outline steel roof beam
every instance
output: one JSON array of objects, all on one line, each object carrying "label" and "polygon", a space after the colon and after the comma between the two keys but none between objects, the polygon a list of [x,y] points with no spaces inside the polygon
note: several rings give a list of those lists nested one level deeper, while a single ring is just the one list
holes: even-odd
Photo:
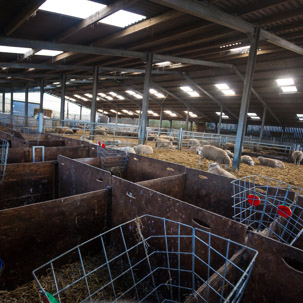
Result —
[{"label": "steel roof beam", "polygon": [[[197,2],[192,0],[182,1],[184,0],[149,0],[151,1],[180,11],[209,21],[232,29],[246,34],[253,35],[254,31],[255,25],[245,21],[239,17],[235,17],[220,10],[214,7],[201,2]],[[273,44],[303,56],[303,49],[297,45],[288,41],[265,30],[261,29],[260,32],[260,40],[265,40]]]}]

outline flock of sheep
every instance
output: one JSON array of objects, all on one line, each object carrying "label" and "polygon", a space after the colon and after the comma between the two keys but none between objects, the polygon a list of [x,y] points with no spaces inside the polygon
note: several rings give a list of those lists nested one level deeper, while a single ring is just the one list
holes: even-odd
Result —
[{"label": "flock of sheep", "polygon": [[[208,172],[235,179],[237,178],[226,170],[231,166],[233,155],[235,145],[232,143],[225,143],[225,150],[212,145],[207,141],[200,141],[193,138],[188,140],[188,146],[190,151],[194,151],[201,156],[200,157],[199,165],[201,165],[203,158],[213,162],[209,163]],[[143,155],[149,155],[153,154],[153,148],[148,145],[144,145],[140,144],[133,147],[128,146],[124,147],[118,147],[119,144],[115,145],[110,143],[107,147],[125,151],[127,153],[133,153]],[[160,135],[153,138],[155,142],[155,148],[162,148],[171,150],[175,150],[176,146],[172,142],[174,138],[166,135]],[[259,164],[266,167],[285,169],[285,166],[283,162],[279,160],[265,157],[258,157]],[[295,164],[299,165],[303,158],[303,152],[299,151],[294,151],[291,157]],[[241,156],[240,162],[252,166],[255,164],[253,159],[247,155]],[[96,127],[96,134],[102,135],[106,135],[106,130],[101,127]],[[81,137],[82,140],[89,141],[85,137]],[[224,164],[225,169],[221,168]],[[69,130],[65,130],[65,132]]]}]

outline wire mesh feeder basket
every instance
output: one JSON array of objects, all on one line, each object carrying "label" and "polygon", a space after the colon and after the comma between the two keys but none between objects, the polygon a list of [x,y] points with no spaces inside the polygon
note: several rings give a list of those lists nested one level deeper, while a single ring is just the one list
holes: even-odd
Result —
[{"label": "wire mesh feeder basket", "polygon": [[[110,145],[105,142],[98,141],[97,152],[97,157],[100,158],[101,162],[101,168],[106,170],[110,170],[118,171],[122,172],[125,170],[127,163],[127,154],[124,146],[122,147],[118,147],[114,145]],[[113,142],[121,142],[119,141],[110,141]]]},{"label": "wire mesh feeder basket", "polygon": [[9,142],[5,140],[1,139],[0,140],[0,151],[1,155],[0,164],[0,182],[1,184],[4,180],[6,168],[7,160],[8,151],[9,147]]},{"label": "wire mesh feeder basket", "polygon": [[267,236],[272,237],[284,243],[293,245],[303,233],[303,201],[301,193],[301,188],[274,179],[261,176],[249,176],[233,181],[234,199],[234,219]]},{"label": "wire mesh feeder basket", "polygon": [[242,296],[252,270],[257,255],[257,251],[240,244],[205,231],[183,224],[163,218],[148,215],[144,215],[101,234],[55,258],[33,271],[33,275],[39,286],[41,296],[45,303],[96,302],[230,302],[240,302]]}]

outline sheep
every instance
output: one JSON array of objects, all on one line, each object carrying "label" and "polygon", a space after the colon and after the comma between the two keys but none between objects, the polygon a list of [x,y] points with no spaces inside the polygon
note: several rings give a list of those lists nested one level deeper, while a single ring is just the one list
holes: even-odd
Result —
[{"label": "sheep", "polygon": [[257,158],[261,165],[270,167],[275,168],[279,168],[284,169],[285,167],[284,163],[282,161],[274,159],[269,158],[265,158],[260,156]]},{"label": "sheep", "polygon": [[82,137],[81,135],[80,140],[93,144],[93,141],[88,139],[87,137],[83,136]]},{"label": "sheep", "polygon": [[117,150],[123,151],[127,154],[129,153],[136,154],[136,153],[133,147],[127,146],[125,147],[112,147]]},{"label": "sheep", "polygon": [[208,168],[208,172],[211,173],[225,177],[233,179],[237,179],[234,175],[228,172],[222,168],[220,167],[218,163],[211,163]]},{"label": "sheep", "polygon": [[141,154],[145,154],[149,155],[153,154],[153,148],[150,146],[145,145],[141,144],[140,144],[136,146],[135,145],[134,149],[136,153],[140,155]]},{"label": "sheep", "polygon": [[234,157],[234,153],[233,153],[229,150],[225,150],[225,152],[230,156],[228,157],[233,158]]},{"label": "sheep", "polygon": [[251,166],[254,166],[254,162],[252,158],[250,156],[246,155],[242,156],[241,155],[241,159],[240,162],[243,163],[247,164]]},{"label": "sheep", "polygon": [[220,165],[225,164],[225,168],[228,168],[231,163],[231,160],[227,153],[223,150],[214,146],[209,145],[205,145],[199,150],[200,158],[199,165],[203,164],[202,163],[202,159],[205,158],[208,160],[216,161],[216,162],[220,164]]},{"label": "sheep", "polygon": [[121,144],[121,141],[119,140],[115,140],[111,141],[106,141],[105,144],[106,146],[111,145],[116,145],[117,146]]},{"label": "sheep", "polygon": [[227,142],[225,146],[226,151],[227,150],[231,150],[229,151],[234,152],[235,144],[228,142]]},{"label": "sheep", "polygon": [[291,156],[291,157],[294,162],[294,164],[299,165],[303,158],[303,152],[301,151],[294,151]]},{"label": "sheep", "polygon": [[155,146],[157,148],[162,148],[160,147],[164,148],[168,147],[173,144],[172,143],[172,142],[166,139],[161,138],[157,138]]},{"label": "sheep", "polygon": [[189,138],[189,147],[195,147],[200,146],[200,144],[199,140],[191,138],[190,140]]},{"label": "sheep", "polygon": [[95,131],[95,135],[102,135],[106,136],[107,134],[105,130],[106,129],[96,128]]},{"label": "sheep", "polygon": [[202,148],[201,147],[200,145],[198,146],[193,146],[189,148],[189,152],[190,151],[197,153],[198,150]]},{"label": "sheep", "polygon": [[64,133],[64,134],[68,134],[71,135],[69,134],[74,134],[73,130],[71,129],[66,129]]}]

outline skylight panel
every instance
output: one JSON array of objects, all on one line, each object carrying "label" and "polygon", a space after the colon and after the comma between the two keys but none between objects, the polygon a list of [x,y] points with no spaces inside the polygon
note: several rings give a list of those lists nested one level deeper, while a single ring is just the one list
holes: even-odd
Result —
[{"label": "skylight panel", "polygon": [[255,113],[247,113],[248,116],[252,117],[256,117],[258,115]]},{"label": "skylight panel", "polygon": [[229,119],[229,116],[225,115],[222,115],[222,119]]},{"label": "skylight panel", "polygon": [[297,92],[297,90],[296,86],[282,86],[281,89],[283,93],[293,93]]},{"label": "skylight panel", "polygon": [[[221,114],[221,112],[216,112],[216,113],[219,117]],[[225,115],[222,111],[222,116],[224,116]]]},{"label": "skylight panel", "polygon": [[192,92],[193,91],[191,87],[187,86],[182,86],[179,88],[185,92]]},{"label": "skylight panel", "polygon": [[123,28],[128,26],[132,24],[140,21],[146,19],[146,16],[145,16],[127,11],[123,10],[120,10],[113,14],[112,14],[105,18],[99,21],[99,22]]},{"label": "skylight panel", "polygon": [[90,98],[94,97],[93,96],[92,94],[88,93],[84,94],[84,95]]},{"label": "skylight panel", "polygon": [[45,49],[41,50],[36,53],[35,54],[35,55],[46,56],[56,56],[62,53],[63,53],[63,51],[53,50],[48,50]]},{"label": "skylight panel", "polygon": [[165,97],[162,93],[158,93],[154,95],[158,98],[165,98]]},{"label": "skylight panel", "polygon": [[6,46],[2,46],[1,44],[0,48],[0,52],[3,53],[8,53],[21,54],[25,54],[31,50],[30,48],[18,47]]},{"label": "skylight panel", "polygon": [[235,95],[235,92],[233,90],[229,89],[227,90],[222,90],[223,94],[227,96],[231,96]]},{"label": "skylight panel", "polygon": [[160,67],[163,67],[168,66],[172,64],[172,62],[168,61],[162,61],[164,62],[159,62],[154,65],[156,65]]},{"label": "skylight panel", "polygon": [[113,97],[109,96],[104,97],[108,100],[112,101],[113,99]]},{"label": "skylight panel", "polygon": [[294,85],[294,82],[293,78],[283,78],[279,79],[276,79],[276,81],[279,86],[283,86]]},{"label": "skylight panel", "polygon": [[215,84],[216,87],[221,90],[226,90],[230,89],[228,85],[224,83],[218,83],[220,84]]},{"label": "skylight panel", "polygon": [[114,92],[109,92],[109,94],[115,97],[117,97],[117,94]]},{"label": "skylight panel", "polygon": [[125,98],[123,96],[119,95],[115,96],[120,100],[124,100]]},{"label": "skylight panel", "polygon": [[303,118],[303,114],[297,114],[296,113],[297,117],[302,118]]},{"label": "skylight panel", "polygon": [[104,98],[106,97],[106,94],[102,93],[98,93],[98,95]]},{"label": "skylight panel", "polygon": [[91,1],[85,0],[48,0],[38,8],[40,9],[38,10],[42,10],[54,13],[66,15],[79,18],[84,19],[97,12],[105,8],[107,6],[102,4]]},{"label": "skylight panel", "polygon": [[256,116],[252,116],[249,118],[256,120],[260,120],[260,117]]},{"label": "skylight panel", "polygon": [[200,96],[199,93],[198,93],[195,91],[190,92],[192,91],[188,92],[188,94],[192,97],[199,97]]}]

